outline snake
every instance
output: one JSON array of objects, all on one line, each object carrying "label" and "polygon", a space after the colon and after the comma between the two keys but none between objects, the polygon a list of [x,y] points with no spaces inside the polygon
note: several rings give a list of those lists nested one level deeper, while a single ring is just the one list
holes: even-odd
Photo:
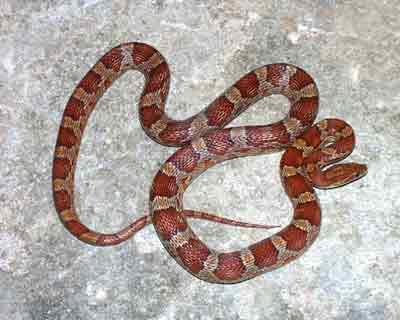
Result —
[{"label": "snake", "polygon": [[[313,125],[319,109],[319,93],[316,83],[308,73],[299,67],[286,63],[268,64],[257,68],[243,76],[200,112],[184,120],[176,120],[168,116],[165,111],[170,84],[170,73],[167,61],[158,50],[147,44],[138,42],[128,42],[114,47],[102,56],[79,82],[68,101],[64,110],[55,146],[52,175],[52,185],[55,208],[62,223],[69,232],[81,241],[98,246],[109,246],[118,244],[126,240],[146,225],[152,224],[163,246],[174,260],[185,270],[199,279],[212,283],[230,284],[245,281],[283,266],[301,256],[316,240],[321,226],[321,208],[314,188],[327,189],[342,186],[361,178],[367,173],[367,165],[355,163],[336,163],[347,157],[355,148],[355,135],[351,126],[342,120],[333,118],[325,119]],[[74,204],[74,179],[81,142],[86,124],[98,101],[115,80],[129,70],[136,70],[144,74],[145,82],[139,101],[139,118],[142,128],[150,138],[159,144],[178,148],[162,165],[153,179],[149,197],[149,214],[138,219],[118,232],[107,234],[96,232],[81,222]],[[284,150],[279,167],[282,185],[293,207],[293,216],[289,224],[267,238],[241,249],[229,252],[220,252],[210,247],[195,234],[188,222],[187,218],[205,219],[238,226],[257,227],[275,227],[241,222],[198,211],[183,208],[183,194],[190,184],[207,169],[221,162],[235,158],[267,154]],[[234,127],[226,127],[229,123],[257,101],[272,94],[280,94],[288,99],[290,107],[284,119],[271,124]]]}]

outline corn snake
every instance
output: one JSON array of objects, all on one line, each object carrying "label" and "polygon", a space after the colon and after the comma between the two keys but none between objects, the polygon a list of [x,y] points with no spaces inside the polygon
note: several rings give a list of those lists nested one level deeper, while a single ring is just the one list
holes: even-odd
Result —
[{"label": "corn snake", "polygon": [[[202,280],[219,283],[235,283],[250,279],[260,274],[277,268],[297,258],[309,248],[318,235],[321,221],[321,210],[313,187],[328,188],[340,186],[351,182],[363,176],[367,170],[365,165],[351,163],[334,165],[325,170],[323,168],[348,156],[354,148],[355,140],[352,128],[342,120],[328,118],[313,125],[318,111],[319,95],[315,82],[305,71],[293,65],[281,63],[262,66],[246,74],[202,111],[188,119],[179,121],[169,118],[164,111],[169,90],[170,76],[166,60],[156,49],[144,43],[125,43],[110,50],[97,62],[79,83],[66,105],[62,119],[55,148],[52,183],[55,206],[63,225],[76,237],[89,244],[101,246],[115,245],[127,239],[148,224],[153,224],[162,243],[171,256],[186,270]],[[146,80],[139,104],[139,116],[142,127],[148,136],[160,144],[180,147],[162,166],[153,180],[149,199],[150,214],[137,220],[119,232],[112,234],[102,234],[91,230],[80,222],[74,204],[74,177],[82,136],[90,115],[99,99],[118,77],[131,68],[144,74]],[[223,161],[239,157],[268,153],[285,150],[280,163],[280,174],[284,188],[293,205],[294,215],[290,224],[275,234],[244,249],[227,253],[220,253],[210,248],[196,236],[186,221],[187,217],[206,219],[238,226],[263,227],[267,226],[234,221],[209,214],[183,209],[183,193],[193,180],[207,169]],[[271,94],[281,94],[288,98],[290,105],[289,113],[283,120],[264,126],[224,127],[252,104]]]}]

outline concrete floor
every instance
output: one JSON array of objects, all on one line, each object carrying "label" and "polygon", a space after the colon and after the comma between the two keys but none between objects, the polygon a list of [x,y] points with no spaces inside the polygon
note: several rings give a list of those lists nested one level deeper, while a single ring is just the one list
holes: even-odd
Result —
[{"label": "concrete floor", "polygon": [[[0,144],[1,148],[0,187],[0,320],[45,319],[253,319],[357,319],[400,319],[399,287],[400,219],[400,167],[397,163],[400,155],[400,79],[399,4],[395,1],[355,0],[284,1],[263,0],[233,1],[160,0],[150,1],[50,0],[44,1],[0,0]],[[343,118],[354,127],[358,140],[352,160],[369,164],[368,177],[342,188],[318,192],[324,216],[320,237],[306,255],[285,267],[238,285],[227,286],[204,283],[183,271],[162,247],[151,226],[131,240],[113,248],[94,248],[79,242],[63,228],[54,210],[51,189],[52,156],[61,115],[73,88],[98,58],[110,48],[126,41],[143,41],[157,47],[169,61],[173,79],[168,108],[168,115],[181,119],[197,113],[238,78],[255,67],[274,62],[288,62],[301,66],[314,76],[322,96],[318,120],[328,117]],[[136,108],[144,77],[131,71],[117,82],[99,103],[86,131],[78,165],[76,202],[83,221],[93,228],[105,232],[115,231],[147,211],[148,191],[154,174],[173,150],[156,144],[144,134],[137,119]],[[230,161],[210,169],[185,194],[185,207],[219,213],[224,216],[249,221],[286,224],[291,218],[291,207],[282,189],[278,175],[279,154]],[[207,243],[221,250],[235,249],[264,238],[267,231],[252,231],[195,221],[191,224]],[[287,100],[276,95],[257,103],[231,125],[269,123],[282,118],[288,109]]]}]

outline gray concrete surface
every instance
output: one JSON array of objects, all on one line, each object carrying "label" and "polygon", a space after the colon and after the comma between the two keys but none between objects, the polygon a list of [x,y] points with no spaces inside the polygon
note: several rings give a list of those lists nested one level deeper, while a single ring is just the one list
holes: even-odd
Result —
[{"label": "gray concrete surface", "polygon": [[[400,6],[397,1],[356,0],[282,1],[197,1],[193,0],[117,1],[84,0],[64,1],[0,0],[0,143],[1,147],[0,186],[0,320],[51,319],[292,319],[400,319],[399,289],[400,219],[399,181],[400,127],[400,54]],[[321,233],[313,248],[300,259],[283,268],[238,285],[226,286],[204,283],[183,271],[163,249],[151,226],[129,241],[113,248],[94,248],[77,241],[62,226],[53,207],[50,179],[53,151],[61,115],[68,98],[76,84],[99,57],[110,48],[126,41],[141,41],[154,45],[168,58],[173,77],[168,109],[169,115],[182,119],[202,109],[228,86],[249,70],[266,63],[289,62],[304,67],[317,80],[321,95],[319,119],[327,117],[343,118],[354,127],[359,141],[351,159],[368,164],[370,173],[363,180],[339,189],[318,192],[324,215]],[[143,83],[141,74],[130,72],[118,81],[99,103],[85,134],[78,167],[76,200],[83,222],[100,231],[116,231],[147,210],[148,192],[154,173],[174,150],[158,145],[145,136],[137,119],[137,104]],[[211,169],[192,186],[185,196],[187,206],[242,220],[286,224],[291,216],[291,208],[278,179],[279,154],[230,161]],[[222,250],[235,249],[265,237],[266,232],[231,228],[204,222],[192,222],[194,228],[210,245]],[[284,98],[274,96],[258,103],[235,121],[234,125],[267,123],[282,118],[289,106]]]}]

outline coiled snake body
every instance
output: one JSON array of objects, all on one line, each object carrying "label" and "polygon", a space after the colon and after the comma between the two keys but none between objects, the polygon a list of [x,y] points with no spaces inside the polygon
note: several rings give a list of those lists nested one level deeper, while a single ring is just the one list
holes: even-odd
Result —
[{"label": "coiled snake body", "polygon": [[[202,280],[220,283],[237,283],[282,266],[298,257],[308,249],[317,237],[321,221],[321,210],[313,187],[328,188],[339,186],[353,181],[366,174],[366,166],[354,163],[336,164],[323,171],[324,167],[348,156],[354,148],[355,140],[352,128],[342,120],[334,119],[323,120],[312,126],[318,111],[318,89],[312,78],[300,68],[287,64],[271,64],[255,69],[244,76],[201,112],[183,121],[176,121],[167,116],[164,110],[169,89],[170,77],[167,62],[157,50],[143,43],[126,43],[112,49],[99,60],[78,84],[65,108],[56,144],[53,166],[53,190],[55,206],[62,222],[69,231],[79,239],[90,244],[102,246],[117,244],[129,238],[147,224],[152,223],[163,245],[173,258],[186,270]],[[74,207],[74,175],[82,136],[89,117],[98,100],[117,78],[130,68],[142,72],[146,79],[139,105],[140,122],[147,135],[160,144],[180,147],[162,166],[154,178],[150,193],[150,215],[139,219],[124,229],[114,234],[101,234],[91,230],[81,223]],[[280,174],[284,188],[293,205],[294,213],[290,224],[275,234],[242,250],[226,253],[216,252],[199,239],[187,223],[186,217],[202,218],[235,225],[258,227],[263,226],[237,222],[190,210],[184,210],[182,200],[184,191],[194,179],[208,168],[220,162],[233,158],[268,153],[285,149],[280,165]],[[291,107],[285,119],[270,125],[223,128],[253,103],[272,94],[281,94],[288,98]]]}]

